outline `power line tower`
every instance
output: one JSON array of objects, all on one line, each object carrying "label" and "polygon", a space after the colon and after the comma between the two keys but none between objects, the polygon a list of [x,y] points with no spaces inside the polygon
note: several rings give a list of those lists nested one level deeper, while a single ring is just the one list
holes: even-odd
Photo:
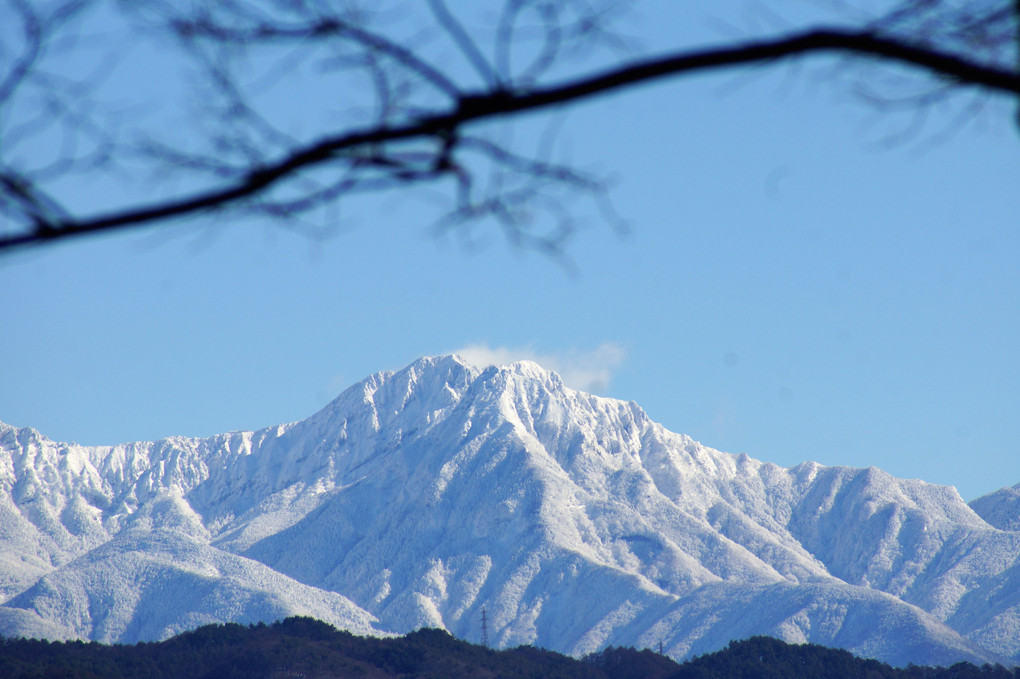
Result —
[{"label": "power line tower", "polygon": [[488,648],[489,646],[489,642],[487,624],[487,615],[485,607],[483,605],[482,612],[481,642],[483,647]]}]

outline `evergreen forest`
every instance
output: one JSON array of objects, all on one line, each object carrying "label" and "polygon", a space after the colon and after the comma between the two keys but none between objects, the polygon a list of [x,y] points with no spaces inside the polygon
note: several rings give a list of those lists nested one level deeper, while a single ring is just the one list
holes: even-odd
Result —
[{"label": "evergreen forest", "polygon": [[30,639],[0,639],[0,677],[12,679],[461,679],[808,679],[1020,679],[1020,668],[1008,669],[998,665],[977,666],[965,663],[939,668],[911,666],[897,669],[879,661],[857,658],[848,652],[815,645],[792,645],[764,636],[730,643],[726,649],[679,664],[652,651],[612,647],[580,659],[528,646],[498,651],[459,640],[440,630],[424,629],[399,637],[385,639],[358,637],[311,618],[294,617],[268,625],[208,625],[164,641],[129,645],[108,645],[78,641],[58,642]]}]

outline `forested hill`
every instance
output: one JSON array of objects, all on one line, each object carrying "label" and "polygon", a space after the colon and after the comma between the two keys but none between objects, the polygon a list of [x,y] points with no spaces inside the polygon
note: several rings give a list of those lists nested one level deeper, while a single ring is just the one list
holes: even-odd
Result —
[{"label": "forested hill", "polygon": [[859,659],[847,652],[814,645],[791,645],[765,636],[731,643],[727,649],[680,664],[647,650],[610,648],[581,660],[528,646],[499,652],[455,639],[444,631],[424,629],[399,638],[381,639],[356,636],[309,618],[290,618],[271,625],[244,626],[236,624],[206,626],[162,642],[127,645],[11,639],[0,642],[0,678],[25,679],[59,677],[63,679],[324,679],[328,678],[391,679],[470,678],[475,679],[859,679],[1020,679],[1020,670],[986,665],[982,667],[961,663],[948,668],[910,667],[899,669],[874,660]]}]

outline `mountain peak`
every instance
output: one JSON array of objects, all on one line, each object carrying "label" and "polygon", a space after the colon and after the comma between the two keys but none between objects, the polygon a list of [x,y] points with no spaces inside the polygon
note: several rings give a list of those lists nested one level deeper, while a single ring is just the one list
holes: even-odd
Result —
[{"label": "mountain peak", "polygon": [[[497,646],[535,644],[579,655],[608,645],[645,647],[662,644],[676,657],[718,649],[736,635],[771,634],[792,641],[828,643],[898,663],[1020,660],[1020,600],[986,593],[1020,591],[1020,532],[991,528],[947,490],[880,472],[807,463],[791,469],[713,450],[653,422],[637,405],[566,388],[558,375],[530,361],[481,368],[456,355],[422,357],[398,371],[377,373],[354,385],[306,420],[256,431],[103,447],[57,444],[34,432],[0,425],[0,528],[0,632],[59,628],[71,636],[130,642],[212,621],[256,621],[280,614],[334,615],[361,632],[400,633],[423,626],[442,627],[463,638],[477,640],[481,610],[487,610],[491,638]],[[145,623],[159,604],[159,626]]]}]

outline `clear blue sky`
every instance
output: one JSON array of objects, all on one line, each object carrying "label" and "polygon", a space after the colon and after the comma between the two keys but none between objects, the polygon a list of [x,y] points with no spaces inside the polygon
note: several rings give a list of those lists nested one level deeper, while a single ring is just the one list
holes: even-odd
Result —
[{"label": "clear blue sky", "polygon": [[[966,500],[1020,481],[1020,189],[1020,137],[1013,112],[1002,102],[961,122],[937,110],[919,127],[909,116],[867,106],[831,77],[841,70],[814,60],[809,67],[722,73],[659,83],[569,109],[558,141],[563,156],[616,178],[611,199],[632,228],[624,237],[592,218],[567,248],[573,271],[537,253],[513,249],[497,232],[478,232],[476,247],[466,249],[456,237],[437,237],[421,219],[423,199],[398,193],[362,203],[333,238],[321,242],[263,224],[214,227],[187,223],[172,231],[97,237],[0,258],[0,419],[62,440],[101,444],[261,427],[307,417],[346,387],[375,371],[399,368],[418,357],[471,347],[480,355],[533,357],[610,396],[638,402],[656,421],[716,448],[789,466],[803,461],[882,468],[896,475],[956,486]],[[670,14],[680,3],[652,2],[627,25],[653,49],[726,40],[733,25],[745,33],[757,20],[738,6],[716,23],[705,8],[684,16]],[[88,207],[95,189],[83,189],[75,198]]]}]

